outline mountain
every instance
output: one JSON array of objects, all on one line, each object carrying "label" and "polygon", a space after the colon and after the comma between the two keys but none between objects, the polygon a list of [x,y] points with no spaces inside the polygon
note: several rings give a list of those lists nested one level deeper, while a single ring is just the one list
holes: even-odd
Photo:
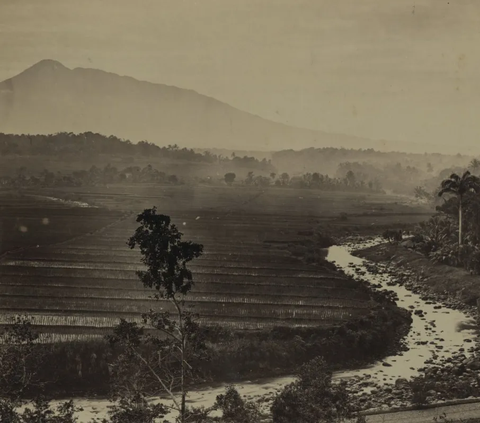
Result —
[{"label": "mountain", "polygon": [[415,144],[404,144],[375,141],[344,135],[293,127],[267,120],[237,109],[229,105],[191,90],[140,81],[100,70],[80,68],[70,69],[54,60],[43,60],[16,76],[0,83],[0,132],[38,134],[91,131],[116,136],[134,141],[145,140],[161,145],[176,144],[192,148],[217,148],[233,150],[260,150],[264,151],[318,147],[372,148],[382,151],[402,150],[423,153],[425,149]]}]

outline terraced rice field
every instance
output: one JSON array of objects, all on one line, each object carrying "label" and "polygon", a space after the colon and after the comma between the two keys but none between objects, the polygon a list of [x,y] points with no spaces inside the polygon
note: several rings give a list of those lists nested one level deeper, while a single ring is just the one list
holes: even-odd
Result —
[{"label": "terraced rice field", "polygon": [[[160,210],[170,215],[188,239],[205,244],[205,254],[191,265],[196,283],[188,303],[205,324],[217,323],[236,329],[259,329],[277,326],[307,326],[330,325],[367,313],[372,303],[357,288],[356,284],[340,275],[303,264],[282,247],[282,241],[299,239],[299,233],[310,230],[318,224],[318,218],[307,209],[301,214],[292,209],[291,201],[278,202],[276,215],[272,214],[271,198],[263,198],[263,209],[257,204],[259,193],[249,193],[232,205],[230,192],[212,190],[209,195],[196,195],[196,207],[189,206],[182,196],[174,194],[175,201],[162,201],[161,194],[157,201],[149,198],[137,201],[137,212],[156,203]],[[42,331],[56,340],[100,336],[108,332],[120,317],[137,320],[142,312],[159,307],[168,310],[171,304],[150,299],[151,291],[142,287],[134,272],[141,268],[139,251],[129,249],[125,243],[137,226],[133,216],[111,210],[82,208],[55,204],[55,211],[59,217],[55,230],[71,239],[57,238],[47,244],[10,252],[0,261],[0,324],[6,324],[10,314],[28,312]],[[104,229],[91,230],[92,222]],[[35,208],[36,217],[46,215]],[[47,232],[39,235],[48,240]]]},{"label": "terraced rice field", "polygon": [[41,197],[34,197],[10,193],[0,193],[0,256],[6,252],[34,245],[59,243],[100,229],[120,219],[125,214],[117,210],[104,210],[93,208],[72,207],[60,202]]}]

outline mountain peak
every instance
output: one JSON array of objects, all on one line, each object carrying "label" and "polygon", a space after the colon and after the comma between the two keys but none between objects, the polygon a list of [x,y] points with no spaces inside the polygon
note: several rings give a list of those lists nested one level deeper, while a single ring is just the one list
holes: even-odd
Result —
[{"label": "mountain peak", "polygon": [[45,68],[43,67],[56,68],[66,68],[61,62],[51,59],[45,59],[40,61],[31,67],[40,67]]},{"label": "mountain peak", "polygon": [[45,72],[45,71],[49,72],[53,72],[61,70],[66,70],[69,68],[66,68],[63,64],[58,61],[50,59],[45,59],[38,62],[29,68],[25,71],[23,72]]}]

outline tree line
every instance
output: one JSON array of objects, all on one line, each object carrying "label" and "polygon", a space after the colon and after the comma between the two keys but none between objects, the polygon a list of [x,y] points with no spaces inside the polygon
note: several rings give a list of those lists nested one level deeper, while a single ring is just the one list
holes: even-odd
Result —
[{"label": "tree line", "polygon": [[[348,171],[344,177],[340,178],[333,178],[317,172],[291,176],[286,172],[279,174],[272,172],[269,176],[257,175],[254,172],[250,171],[243,180],[240,181],[243,185],[265,187],[269,186],[297,188],[306,188],[317,189],[327,191],[354,191],[383,193],[382,185],[378,179],[366,181],[357,177],[353,171]],[[234,172],[229,172],[224,175],[224,180],[227,185],[233,185],[236,180],[237,176]]]},{"label": "tree line", "polygon": [[15,176],[6,176],[0,177],[0,186],[11,188],[65,187],[93,186],[111,184],[134,183],[157,183],[177,185],[183,183],[181,179],[175,174],[169,174],[158,170],[149,165],[142,168],[138,166],[130,166],[123,169],[120,169],[108,163],[105,167],[101,168],[94,165],[88,170],[77,170],[70,173],[56,172],[45,170],[36,175],[31,174],[25,167],[18,168]]},{"label": "tree line", "polygon": [[[53,172],[46,169],[34,175],[25,167],[18,168],[14,176],[0,176],[0,187],[17,189],[22,188],[40,188],[94,186],[112,184],[133,184],[150,183],[175,185],[184,184],[185,180],[175,174],[168,174],[155,168],[150,164],[142,168],[138,166],[130,166],[120,169],[107,163],[103,168],[92,165],[89,170],[76,170],[69,173]],[[234,185],[236,181],[247,186],[268,187],[307,188],[328,191],[354,191],[383,193],[382,186],[378,180],[370,181],[359,180],[351,170],[344,178],[334,178],[315,172],[291,177],[285,172],[278,175],[272,171],[269,176],[257,175],[251,170],[243,180],[237,181],[237,175],[233,172],[229,172],[224,175],[223,181],[230,186]],[[196,182],[206,184],[221,184],[221,179],[207,178],[195,178]],[[193,182],[190,177],[189,182]]]},{"label": "tree line", "polygon": [[95,157],[99,155],[122,156],[132,157],[137,156],[204,164],[222,163],[265,171],[271,171],[275,170],[270,160],[265,159],[259,160],[254,157],[245,156],[241,157],[234,154],[230,157],[212,154],[208,151],[200,153],[192,149],[182,148],[175,144],[170,144],[166,146],[160,146],[148,141],[140,141],[136,143],[113,136],[107,136],[91,132],[86,132],[78,134],[63,132],[54,134],[44,135],[10,134],[0,133],[0,156],[34,156],[43,155],[55,157],[73,156],[78,157]]}]

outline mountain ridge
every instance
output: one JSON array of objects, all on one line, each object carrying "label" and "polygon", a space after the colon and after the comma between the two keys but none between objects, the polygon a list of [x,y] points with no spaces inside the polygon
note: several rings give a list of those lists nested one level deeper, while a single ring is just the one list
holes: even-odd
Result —
[{"label": "mountain ridge", "polygon": [[[134,141],[147,140],[159,145],[176,144],[192,148],[214,148],[268,151],[309,148],[338,147],[361,149],[373,148],[380,151],[395,151],[401,145],[410,150],[414,147],[418,150],[418,144],[379,141],[348,135],[301,128],[265,119],[260,116],[240,110],[224,102],[190,89],[138,80],[132,77],[96,69],[79,67],[72,69],[53,59],[44,59],[15,76],[0,83],[0,132],[29,133],[82,132],[89,131],[109,134]],[[396,149],[388,148],[388,144],[394,145]],[[420,153],[428,149],[420,147]]]}]

